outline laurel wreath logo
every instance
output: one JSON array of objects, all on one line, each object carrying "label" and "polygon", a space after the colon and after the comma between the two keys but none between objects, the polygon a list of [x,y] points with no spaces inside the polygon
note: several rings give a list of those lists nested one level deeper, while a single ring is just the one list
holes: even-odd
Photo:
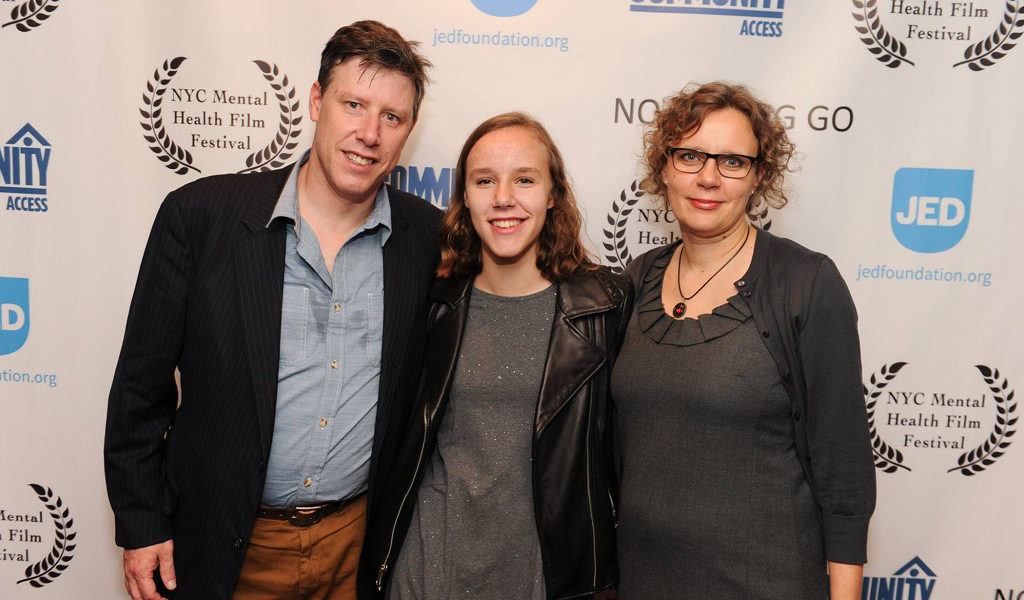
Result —
[{"label": "laurel wreath logo", "polygon": [[1015,41],[1024,34],[1024,30],[1017,30],[1024,26],[1024,5],[1021,5],[1021,0],[1008,0],[1003,18],[998,27],[989,37],[977,43],[967,47],[964,53],[964,60],[953,65],[954,68],[965,64],[973,71],[980,71],[994,64],[1016,45]]},{"label": "laurel wreath logo", "polygon": [[298,126],[302,119],[301,115],[296,115],[300,104],[294,87],[289,82],[287,75],[282,74],[276,64],[270,64],[264,61],[252,61],[257,65],[275,93],[281,114],[281,122],[274,140],[263,149],[246,157],[246,167],[238,173],[258,172],[278,168],[285,165],[292,155],[291,151],[298,145],[297,137],[302,133]]},{"label": "laurel wreath logo", "polygon": [[860,39],[868,47],[868,51],[879,61],[891,68],[897,68],[905,63],[914,67],[914,63],[907,58],[907,49],[905,45],[889,33],[884,27],[878,15],[877,0],[853,0],[854,8],[853,17],[859,23],[854,27],[861,35]]},{"label": "laurel wreath logo", "polygon": [[770,206],[762,197],[754,207],[755,209],[760,207],[760,210],[753,215],[747,215],[755,227],[765,231],[770,230],[772,223],[771,219],[768,216]]},{"label": "laurel wreath logo", "polygon": [[164,61],[161,67],[155,70],[152,79],[147,82],[147,90],[143,95],[144,108],[139,108],[143,119],[140,124],[145,131],[144,139],[150,144],[149,148],[166,167],[180,175],[186,174],[190,169],[200,174],[201,170],[193,166],[193,157],[189,152],[175,143],[166,132],[163,122],[161,105],[168,85],[186,58],[181,56]]},{"label": "laurel wreath logo", "polygon": [[59,0],[29,0],[29,1],[17,6],[13,8],[10,14],[12,20],[1,27],[7,27],[13,24],[20,32],[27,32],[38,27],[51,16],[53,12],[57,9]]},{"label": "laurel wreath logo", "polygon": [[902,468],[908,472],[912,470],[904,464],[904,457],[902,453],[884,441],[878,432],[875,423],[875,407],[883,389],[895,378],[897,373],[908,364],[902,361],[890,364],[883,365],[877,373],[873,373],[869,379],[869,385],[862,385],[868,421],[875,467],[886,473],[893,473]]},{"label": "laurel wreath logo", "polygon": [[626,189],[622,190],[618,201],[613,201],[611,211],[606,217],[610,228],[602,228],[606,241],[602,243],[606,251],[605,257],[611,264],[611,269],[615,272],[621,272],[633,258],[626,243],[626,225],[630,214],[645,192],[639,188],[638,180],[634,180],[630,186],[628,195]]},{"label": "laurel wreath logo", "polygon": [[50,553],[40,561],[26,568],[25,577],[16,583],[28,582],[32,587],[40,588],[51,582],[62,574],[67,568],[73,558],[72,552],[76,546],[74,542],[76,534],[73,528],[73,520],[67,507],[59,496],[55,496],[51,488],[36,484],[29,484],[40,500],[47,508],[55,526],[55,532],[54,543]]},{"label": "laurel wreath logo", "polygon": [[1008,389],[1009,385],[1008,380],[1000,374],[998,370],[984,365],[975,365],[994,396],[996,411],[996,421],[991,434],[980,446],[958,457],[957,466],[946,472],[960,471],[964,476],[972,476],[992,465],[1005,451],[1011,443],[1010,439],[1016,432],[1015,426],[1019,417],[1014,416],[1018,405],[1013,401],[1014,390]]}]

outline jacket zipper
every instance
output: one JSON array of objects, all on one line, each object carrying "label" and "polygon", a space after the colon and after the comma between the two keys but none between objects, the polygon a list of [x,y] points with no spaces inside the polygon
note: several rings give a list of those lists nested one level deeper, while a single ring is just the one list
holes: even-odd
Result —
[{"label": "jacket zipper", "polygon": [[[593,408],[594,400],[592,390],[589,397],[588,413],[588,422],[585,449],[586,455],[586,483],[589,513],[592,535],[593,565],[593,579],[592,588],[596,589],[597,579],[597,551],[596,528],[593,505],[591,478],[591,433],[593,422]],[[591,337],[593,337],[593,329],[591,325],[590,329]]]},{"label": "jacket zipper", "polygon": [[393,546],[395,535],[402,510],[416,481],[416,475],[419,471],[425,449],[427,436],[428,421],[428,407],[424,406],[424,432],[421,447],[415,468],[413,472],[413,476],[406,491],[401,500],[392,528],[386,554],[383,562],[380,567],[375,581],[378,592],[382,591],[384,577],[389,567],[388,563]]}]

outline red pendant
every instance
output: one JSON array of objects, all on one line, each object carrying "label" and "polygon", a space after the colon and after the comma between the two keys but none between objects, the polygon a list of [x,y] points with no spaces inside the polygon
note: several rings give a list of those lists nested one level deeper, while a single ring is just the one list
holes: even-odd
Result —
[{"label": "red pendant", "polygon": [[674,318],[681,318],[684,314],[686,310],[686,305],[682,302],[678,302],[674,307],[672,313]]}]

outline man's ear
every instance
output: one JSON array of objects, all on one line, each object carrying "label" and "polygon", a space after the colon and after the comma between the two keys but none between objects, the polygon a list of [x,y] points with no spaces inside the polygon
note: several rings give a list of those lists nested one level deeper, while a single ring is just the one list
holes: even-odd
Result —
[{"label": "man's ear", "polygon": [[317,122],[322,102],[322,90],[319,82],[315,81],[311,87],[309,98],[309,116],[312,121]]}]

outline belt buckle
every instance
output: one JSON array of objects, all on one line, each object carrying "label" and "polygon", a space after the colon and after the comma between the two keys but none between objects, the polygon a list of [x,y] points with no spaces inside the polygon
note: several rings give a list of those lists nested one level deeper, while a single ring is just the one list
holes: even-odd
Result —
[{"label": "belt buckle", "polygon": [[304,513],[297,511],[289,516],[288,520],[291,525],[299,527],[307,527],[316,524],[322,520],[321,509],[313,509],[312,511]]}]

